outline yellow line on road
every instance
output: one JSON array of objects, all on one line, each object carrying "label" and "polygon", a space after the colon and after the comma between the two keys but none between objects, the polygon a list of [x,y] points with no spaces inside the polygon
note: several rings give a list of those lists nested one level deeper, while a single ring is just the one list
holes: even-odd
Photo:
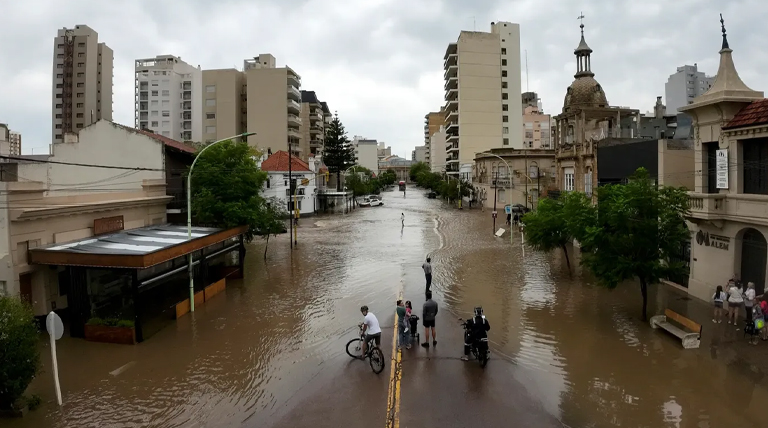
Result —
[{"label": "yellow line on road", "polygon": [[[399,317],[395,312],[395,322],[392,349],[392,358],[389,383],[387,408],[386,419],[386,428],[399,428],[400,392],[400,383],[402,371],[401,366],[401,352],[397,347],[399,331],[398,327],[400,322]],[[398,299],[403,299],[403,292],[401,287]]]}]

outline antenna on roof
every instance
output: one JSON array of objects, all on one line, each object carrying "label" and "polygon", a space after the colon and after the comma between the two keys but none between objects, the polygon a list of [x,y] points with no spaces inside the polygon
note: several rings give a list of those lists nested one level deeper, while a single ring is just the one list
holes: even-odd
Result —
[{"label": "antenna on roof", "polygon": [[530,91],[529,90],[529,83],[528,70],[528,66],[527,49],[526,48],[525,53],[526,79],[526,92]]}]

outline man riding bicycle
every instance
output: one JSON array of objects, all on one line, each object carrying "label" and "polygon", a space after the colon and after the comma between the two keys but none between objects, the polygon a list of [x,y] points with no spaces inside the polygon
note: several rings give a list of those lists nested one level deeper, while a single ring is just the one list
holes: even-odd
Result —
[{"label": "man riding bicycle", "polygon": [[466,326],[464,350],[464,355],[461,359],[464,361],[468,361],[471,349],[471,346],[481,339],[487,339],[487,333],[490,329],[490,326],[483,313],[482,307],[474,307],[474,317],[466,321]]},{"label": "man riding bicycle", "polygon": [[365,319],[362,324],[362,333],[364,336],[362,352],[361,358],[364,360],[368,350],[367,347],[369,341],[374,340],[377,347],[380,346],[381,338],[381,329],[378,320],[375,315],[370,312],[365,304],[360,310]]}]

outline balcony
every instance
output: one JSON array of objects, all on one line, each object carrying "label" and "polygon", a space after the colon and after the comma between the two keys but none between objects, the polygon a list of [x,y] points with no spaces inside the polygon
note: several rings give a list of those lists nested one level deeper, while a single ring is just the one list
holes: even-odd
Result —
[{"label": "balcony", "polygon": [[448,135],[446,139],[446,143],[451,143],[457,142],[459,141],[459,137],[458,134],[454,134],[452,135]]},{"label": "balcony", "polygon": [[690,221],[702,220],[707,221],[727,220],[748,222],[768,225],[768,195],[750,194],[713,194],[689,192]]},{"label": "balcony", "polygon": [[455,100],[447,100],[446,104],[444,109],[446,113],[450,114],[450,112],[454,112],[457,111],[458,107],[458,100],[454,99]]},{"label": "balcony", "polygon": [[192,89],[192,83],[188,81],[184,81],[182,85],[182,89],[185,91],[191,91]]},{"label": "balcony", "polygon": [[319,140],[311,140],[309,144],[310,148],[322,148],[323,146],[323,141]]},{"label": "balcony", "polygon": [[445,123],[453,123],[458,122],[458,113],[455,109],[445,116]]},{"label": "balcony", "polygon": [[297,102],[293,100],[289,99],[288,101],[287,99],[287,105],[288,111],[296,114],[300,114],[301,108],[300,104]]},{"label": "balcony", "polygon": [[446,153],[458,152],[459,148],[459,144],[458,143],[459,142],[447,145],[446,149]]},{"label": "balcony", "polygon": [[457,122],[451,122],[445,129],[446,133],[450,135],[456,135],[457,137],[459,130],[459,126]]},{"label": "balcony", "polygon": [[192,100],[192,94],[190,93],[185,92],[182,96],[182,100]]},{"label": "balcony", "polygon": [[450,89],[458,89],[458,78],[456,77],[450,77],[445,81],[444,88],[447,92]]},{"label": "balcony", "polygon": [[288,128],[287,132],[288,136],[288,137],[297,138],[301,138],[301,134],[299,130],[294,128]]},{"label": "balcony", "polygon": [[448,67],[447,67],[444,72],[444,79],[447,80],[451,78],[457,77],[458,73],[458,65],[452,65]]},{"label": "balcony", "polygon": [[286,67],[287,69],[287,81],[288,85],[298,88],[301,86],[301,79],[299,75],[295,73],[292,69]]},{"label": "balcony", "polygon": [[444,69],[447,69],[452,66],[457,66],[458,64],[458,54],[456,53],[450,53],[444,57]]},{"label": "balcony", "polygon": [[302,121],[300,117],[296,115],[290,114],[288,114],[287,119],[288,123],[294,125],[298,126],[301,125]]},{"label": "balcony", "polygon": [[192,105],[191,102],[183,102],[182,105],[182,109],[185,110],[190,110],[192,109]]},{"label": "balcony", "polygon": [[458,99],[458,89],[454,88],[453,88],[451,89],[450,89],[445,92],[444,99],[447,101],[453,101]]},{"label": "balcony", "polygon": [[300,102],[301,100],[301,94],[298,88],[294,86],[290,85],[287,85],[287,91],[288,97],[289,99],[293,99]]}]

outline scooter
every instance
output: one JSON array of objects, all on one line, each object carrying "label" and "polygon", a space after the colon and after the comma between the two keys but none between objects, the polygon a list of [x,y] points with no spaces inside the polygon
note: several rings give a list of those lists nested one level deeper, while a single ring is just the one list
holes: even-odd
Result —
[{"label": "scooter", "polygon": [[[474,340],[470,345],[470,350],[472,354],[484,369],[490,357],[490,353],[487,338],[480,338],[482,339]],[[459,318],[460,323],[465,331],[465,335],[468,334],[468,328],[467,321],[465,321],[461,318]]]}]

